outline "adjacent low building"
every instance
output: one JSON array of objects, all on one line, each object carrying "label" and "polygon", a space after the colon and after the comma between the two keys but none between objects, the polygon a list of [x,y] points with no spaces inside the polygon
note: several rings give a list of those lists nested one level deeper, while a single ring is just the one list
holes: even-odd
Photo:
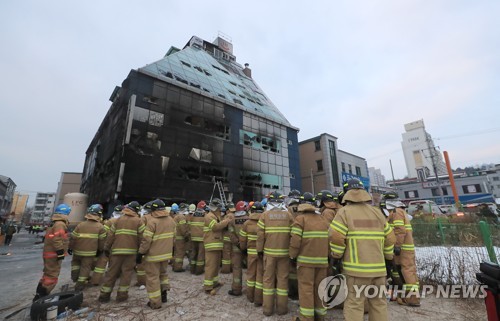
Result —
[{"label": "adjacent low building", "polygon": [[171,201],[185,201],[192,202],[202,199],[208,200],[214,191],[219,197],[219,191],[214,184],[218,181],[222,182],[222,189],[228,198],[249,200],[260,199],[269,192],[277,190],[287,193],[291,189],[301,189],[297,138],[298,128],[292,126],[255,81],[248,64],[243,66],[236,61],[231,42],[219,36],[213,43],[193,36],[183,49],[172,47],[162,59],[130,72],[120,87],[116,87],[110,98],[111,106],[87,150],[82,179],[81,192],[89,195],[89,203],[100,203],[107,205],[135,200],[142,202],[158,197]]},{"label": "adjacent low building", "polygon": [[72,172],[62,172],[60,179],[58,183],[58,186],[56,194],[56,204],[60,204],[64,202],[64,196],[69,193],[76,193],[80,192],[80,189],[82,177],[82,173]]},{"label": "adjacent low building", "polygon": [[324,133],[320,135],[303,141],[299,143],[300,163],[301,175],[300,177],[304,191],[309,191],[316,193],[324,189],[330,190],[334,192],[338,192],[342,190],[342,183],[352,178],[359,178],[364,184],[366,189],[370,190],[370,182],[366,160],[363,158],[347,152],[338,149],[337,137]]}]

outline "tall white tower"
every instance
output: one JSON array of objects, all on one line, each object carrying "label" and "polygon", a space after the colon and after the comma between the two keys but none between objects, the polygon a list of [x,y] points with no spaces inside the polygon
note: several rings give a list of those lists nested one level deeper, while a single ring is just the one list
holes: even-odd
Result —
[{"label": "tall white tower", "polygon": [[435,146],[430,134],[425,131],[424,120],[418,120],[404,125],[405,131],[402,135],[402,146],[408,174],[408,177],[418,177],[422,175],[425,177],[435,176],[435,168],[439,176],[446,174],[446,167],[441,153]]}]

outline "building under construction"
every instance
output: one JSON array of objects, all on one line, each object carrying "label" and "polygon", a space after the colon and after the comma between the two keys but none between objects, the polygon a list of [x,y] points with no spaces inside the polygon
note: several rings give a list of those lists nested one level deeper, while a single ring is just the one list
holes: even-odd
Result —
[{"label": "building under construction", "polygon": [[214,190],[215,182],[220,181],[228,199],[258,200],[275,189],[287,194],[290,189],[300,189],[300,179],[297,128],[293,127],[254,81],[247,63],[243,66],[236,62],[231,42],[221,36],[211,43],[193,36],[182,50],[171,46],[164,58],[136,70],[131,71],[120,87],[116,87],[110,98],[111,106],[87,150],[82,179],[81,192],[89,195],[89,202],[111,205],[136,200],[143,202],[157,197],[170,201],[193,201],[210,198]]}]

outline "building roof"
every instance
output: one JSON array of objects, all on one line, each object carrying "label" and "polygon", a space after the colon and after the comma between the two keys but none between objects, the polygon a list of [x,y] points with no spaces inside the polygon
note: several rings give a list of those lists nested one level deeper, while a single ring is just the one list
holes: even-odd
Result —
[{"label": "building roof", "polygon": [[292,127],[285,117],[271,101],[251,77],[244,73],[245,68],[248,72],[247,66],[243,67],[235,61],[235,57],[232,54],[232,44],[230,49],[220,47],[216,44],[205,41],[197,37],[193,36],[186,46],[181,50],[174,47],[170,48],[164,58],[138,69],[138,71],[166,82],[172,83],[233,106],[254,114],[287,126]]},{"label": "building roof", "polygon": [[341,153],[347,154],[363,160],[365,160],[365,158],[361,157],[351,153],[344,151],[339,149],[338,151]]},{"label": "building roof", "polygon": [[330,134],[324,133],[323,133],[318,136],[307,139],[302,141],[298,143],[299,145],[307,143],[312,141],[316,141],[321,139],[321,137],[326,136],[331,137],[335,139],[339,139],[337,137]]}]

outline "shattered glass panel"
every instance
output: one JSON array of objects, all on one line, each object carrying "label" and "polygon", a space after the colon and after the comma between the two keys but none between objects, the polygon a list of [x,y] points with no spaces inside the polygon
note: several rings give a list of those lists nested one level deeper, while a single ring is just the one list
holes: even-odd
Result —
[{"label": "shattered glass panel", "polygon": [[159,127],[163,126],[164,120],[164,115],[161,113],[150,111],[149,120],[149,124],[155,126]]},{"label": "shattered glass panel", "polygon": [[134,106],[133,117],[133,119],[142,122],[147,122],[149,118],[149,110],[145,109],[140,107]]}]

